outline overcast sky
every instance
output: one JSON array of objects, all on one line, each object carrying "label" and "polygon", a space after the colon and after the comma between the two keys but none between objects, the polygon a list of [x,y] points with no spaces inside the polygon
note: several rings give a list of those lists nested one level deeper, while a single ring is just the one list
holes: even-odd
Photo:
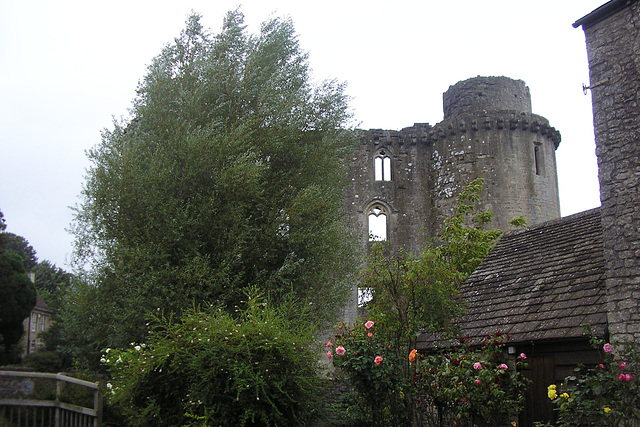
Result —
[{"label": "overcast sky", "polygon": [[218,33],[226,12],[240,5],[251,32],[257,32],[260,23],[272,15],[292,17],[303,49],[308,51],[315,80],[334,78],[347,82],[358,127],[399,130],[418,122],[436,123],[442,120],[442,94],[449,86],[473,76],[504,76],[524,80],[531,90],[533,112],[547,118],[563,135],[557,155],[562,216],[600,206],[590,93],[583,95],[582,85],[589,83],[584,33],[570,24],[606,2],[602,0],[477,1],[393,0],[325,0],[321,2],[297,0],[200,1],[116,0],[105,2],[58,0],[0,0],[0,210],[4,213],[8,231],[25,237],[37,252],[40,261],[46,259],[67,270],[73,236],[67,233],[89,164],[84,151],[99,143],[101,130],[111,127],[113,118],[126,117],[138,83],[154,56],[178,35],[191,11],[201,13],[205,26]]}]

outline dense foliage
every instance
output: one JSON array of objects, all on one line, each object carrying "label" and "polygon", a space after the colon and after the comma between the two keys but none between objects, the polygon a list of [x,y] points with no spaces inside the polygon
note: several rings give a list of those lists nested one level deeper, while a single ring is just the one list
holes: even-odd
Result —
[{"label": "dense foliage", "polygon": [[595,367],[580,366],[575,370],[575,374],[566,378],[563,384],[553,384],[549,386],[548,394],[557,407],[559,415],[557,425],[566,426],[636,426],[640,417],[640,355],[636,342],[628,342],[612,345],[592,336],[592,344],[601,349],[603,362]]},{"label": "dense foliage", "polygon": [[24,258],[10,250],[11,245],[6,242],[14,242],[13,238],[6,240],[8,233],[3,233],[6,226],[2,212],[0,212],[0,365],[19,361],[20,351],[18,344],[23,333],[23,321],[29,314],[36,302],[36,292],[33,284],[26,274]]},{"label": "dense foliage", "polygon": [[470,347],[463,339],[459,346],[442,350],[426,352],[422,354],[413,351],[408,355],[411,362],[412,382],[411,390],[424,425],[441,426],[443,422],[447,425],[472,426],[488,426],[506,425],[517,421],[517,414],[523,409],[525,401],[524,394],[530,382],[516,370],[526,366],[526,355],[522,353],[515,358],[510,360],[504,348],[509,337],[498,332],[491,336],[487,336],[479,348]]},{"label": "dense foliage", "polygon": [[[85,266],[88,287],[80,288],[70,317],[84,325],[85,337],[69,332],[68,338],[78,337],[77,350],[84,357],[105,346],[120,347],[146,339],[145,316],[156,309],[178,315],[195,302],[211,302],[231,311],[249,285],[258,285],[276,303],[292,296],[297,303],[311,308],[319,321],[332,314],[328,307],[341,308],[346,291],[345,276],[352,270],[353,258],[341,212],[345,154],[351,149],[355,137],[348,127],[350,118],[343,84],[330,81],[312,85],[306,54],[301,49],[290,20],[273,19],[263,24],[259,35],[247,35],[240,11],[229,12],[220,33],[213,36],[203,29],[196,14],[190,17],[183,32],[155,58],[139,88],[129,119],[104,132],[102,142],[88,153],[91,165],[75,219],[77,265]],[[90,314],[84,311],[89,302],[93,305]]]},{"label": "dense foliage", "polygon": [[160,316],[146,344],[133,344],[125,350],[107,349],[101,359],[110,369],[114,380],[107,385],[109,401],[120,408],[133,426],[161,426],[190,425],[243,426],[247,425],[274,426],[304,425],[313,412],[319,378],[317,371],[317,354],[312,345],[315,341],[313,331],[295,305],[281,304],[276,308],[252,289],[238,308],[238,316],[232,316],[219,308],[189,311],[180,322]]},{"label": "dense foliage", "polygon": [[22,258],[25,271],[31,271],[37,264],[37,258],[35,250],[24,237],[8,232],[3,232],[2,237],[4,249],[18,255]]},{"label": "dense foliage", "polygon": [[[368,318],[375,321],[375,335],[363,330],[360,325],[339,325],[336,341],[347,351],[345,358],[328,354],[337,366],[341,367],[360,395],[368,412],[362,417],[375,425],[403,425],[417,421],[418,415],[414,393],[410,386],[413,375],[407,356],[415,347],[417,334],[422,331],[444,332],[452,336],[456,333],[455,321],[464,313],[465,306],[458,296],[458,288],[486,256],[502,233],[499,229],[485,229],[492,216],[489,212],[476,212],[483,181],[475,179],[458,194],[456,211],[447,221],[439,238],[429,242],[419,256],[400,250],[393,254],[385,243],[377,242],[373,246],[359,285],[370,293],[371,299],[365,305]],[[385,361],[383,365],[372,365],[373,353],[379,353]]]},{"label": "dense foliage", "polygon": [[[416,334],[422,330],[455,333],[455,328],[452,322],[465,312],[464,302],[457,297],[459,287],[487,255],[501,234],[501,230],[485,228],[493,215],[488,211],[476,212],[483,181],[479,178],[464,187],[457,197],[457,205],[453,216],[447,219],[440,237],[428,243],[422,253],[417,256],[403,251],[392,253],[381,243],[376,243],[373,247],[360,285],[369,290],[372,297],[366,308],[371,318],[375,318],[384,328],[384,332],[396,350],[398,359],[406,360],[405,355],[414,348]],[[407,363],[402,371],[407,372]]]},{"label": "dense foliage", "polygon": [[[404,402],[404,390],[407,385],[406,378],[399,374],[401,365],[393,348],[383,335],[379,334],[374,321],[370,320],[360,320],[353,324],[342,323],[338,325],[338,333],[334,340],[326,343],[326,356],[333,361],[334,366],[340,369],[349,376],[350,382],[359,395],[347,409],[348,418],[357,419],[363,423],[369,422],[375,426],[406,425],[409,414]],[[354,410],[354,406],[363,406],[366,410]]]}]

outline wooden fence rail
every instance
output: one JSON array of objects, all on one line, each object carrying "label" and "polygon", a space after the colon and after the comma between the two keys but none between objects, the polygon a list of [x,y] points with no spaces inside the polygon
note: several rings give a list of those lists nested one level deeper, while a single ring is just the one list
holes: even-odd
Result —
[{"label": "wooden fence rail", "polygon": [[102,419],[102,389],[99,382],[91,382],[75,378],[62,374],[14,371],[0,371],[0,427],[101,427]]}]

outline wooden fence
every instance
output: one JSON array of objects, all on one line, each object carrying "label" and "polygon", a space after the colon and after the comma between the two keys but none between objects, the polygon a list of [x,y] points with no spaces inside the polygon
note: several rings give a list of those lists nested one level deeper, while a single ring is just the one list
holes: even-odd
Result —
[{"label": "wooden fence", "polygon": [[90,382],[61,374],[15,371],[0,371],[0,427],[101,427],[102,419],[102,390],[99,382]]}]

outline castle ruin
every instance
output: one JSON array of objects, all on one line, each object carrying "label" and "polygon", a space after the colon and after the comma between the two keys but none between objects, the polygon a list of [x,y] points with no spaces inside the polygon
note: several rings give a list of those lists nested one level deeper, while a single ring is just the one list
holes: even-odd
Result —
[{"label": "castle ruin", "polygon": [[513,218],[523,216],[528,224],[536,224],[560,217],[555,151],[561,140],[560,133],[543,117],[532,113],[530,92],[524,81],[502,77],[476,77],[454,84],[443,94],[444,120],[434,126],[420,123],[399,131],[377,130],[366,131],[351,160],[350,183],[347,190],[346,204],[360,243],[364,250],[372,240],[388,240],[393,249],[403,248],[417,254],[424,246],[425,238],[437,236],[454,209],[457,193],[475,178],[484,178],[485,184],[482,201],[494,214],[493,227],[506,230]]}]

